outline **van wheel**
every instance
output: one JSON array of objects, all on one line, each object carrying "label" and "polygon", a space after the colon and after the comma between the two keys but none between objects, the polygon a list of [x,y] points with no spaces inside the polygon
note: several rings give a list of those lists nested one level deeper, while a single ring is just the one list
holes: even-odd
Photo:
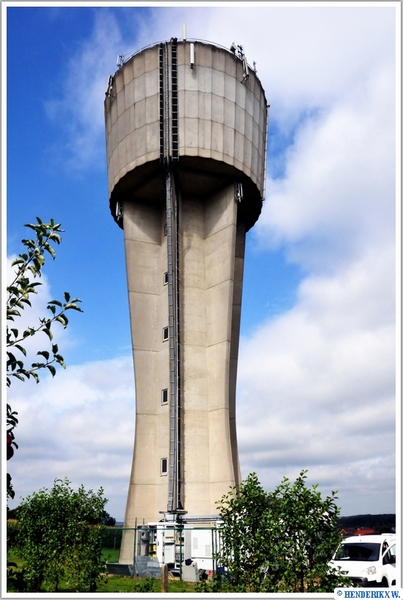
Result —
[{"label": "van wheel", "polygon": [[385,577],[382,579],[381,586],[382,587],[387,588],[389,587],[388,582],[388,581]]}]

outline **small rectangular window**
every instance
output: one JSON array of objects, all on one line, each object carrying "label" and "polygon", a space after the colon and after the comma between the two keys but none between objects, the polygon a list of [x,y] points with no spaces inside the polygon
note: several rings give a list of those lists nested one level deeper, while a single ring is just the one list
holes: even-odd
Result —
[{"label": "small rectangular window", "polygon": [[165,272],[163,278],[164,285],[167,285],[168,283],[168,272]]},{"label": "small rectangular window", "polygon": [[161,404],[164,405],[168,403],[168,389],[162,389],[161,394]]},{"label": "small rectangular window", "polygon": [[168,327],[164,327],[163,330],[163,341],[167,341],[169,337],[169,329]]},{"label": "small rectangular window", "polygon": [[166,475],[168,471],[168,463],[167,458],[163,458],[161,459],[160,468],[160,474],[162,475]]}]

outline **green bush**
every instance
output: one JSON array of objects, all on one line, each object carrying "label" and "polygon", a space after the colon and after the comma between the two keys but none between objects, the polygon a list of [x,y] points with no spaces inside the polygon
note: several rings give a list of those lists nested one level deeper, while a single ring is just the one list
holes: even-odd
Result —
[{"label": "green bush", "polygon": [[232,592],[234,591],[233,587],[227,578],[219,574],[214,574],[210,581],[203,580],[195,584],[194,591],[198,593],[221,593]]},{"label": "green bush", "polygon": [[22,592],[26,591],[25,574],[23,569],[18,569],[16,562],[7,562],[7,592]]},{"label": "green bush", "polygon": [[335,491],[330,497],[322,498],[316,484],[309,489],[306,485],[306,471],[302,471],[293,485],[286,477],[273,492],[265,492],[255,473],[250,474],[238,489],[234,487],[218,502],[218,511],[223,523],[221,529],[221,548],[217,558],[218,564],[225,567],[230,577],[229,581],[217,577],[207,584],[198,584],[198,591],[226,591],[254,593],[259,592],[284,593],[313,592],[330,592],[349,581],[337,573],[330,573],[328,563],[340,540],[337,524],[340,509],[335,504]]},{"label": "green bush", "polygon": [[91,490],[87,491],[81,486],[76,492],[69,487],[69,480],[55,480],[52,490],[42,489],[23,500],[19,509],[16,542],[16,550],[23,563],[23,576],[26,588],[24,591],[33,592],[47,591],[52,592],[58,591],[59,583],[63,579],[71,589],[77,592],[95,592],[97,583],[105,573],[106,568],[102,553],[101,543],[104,527],[101,517],[102,512],[107,501],[103,496],[102,487],[96,494]]},{"label": "green bush", "polygon": [[148,578],[142,579],[138,578],[134,580],[133,589],[134,592],[139,593],[149,593],[154,591],[155,578],[149,577]]}]

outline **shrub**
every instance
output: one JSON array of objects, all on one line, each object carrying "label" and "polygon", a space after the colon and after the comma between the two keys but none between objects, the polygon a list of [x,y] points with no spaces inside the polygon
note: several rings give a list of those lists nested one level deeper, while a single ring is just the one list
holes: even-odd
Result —
[{"label": "shrub", "polygon": [[96,494],[92,490],[86,491],[82,485],[76,492],[69,487],[69,480],[55,480],[52,490],[43,489],[27,497],[20,505],[18,518],[17,549],[24,564],[24,579],[27,591],[38,592],[42,590],[56,592],[62,576],[76,592],[92,592],[96,590],[96,584],[105,572],[105,566],[102,556],[101,543],[104,526],[101,518],[101,514],[107,501],[103,496],[102,487]]}]

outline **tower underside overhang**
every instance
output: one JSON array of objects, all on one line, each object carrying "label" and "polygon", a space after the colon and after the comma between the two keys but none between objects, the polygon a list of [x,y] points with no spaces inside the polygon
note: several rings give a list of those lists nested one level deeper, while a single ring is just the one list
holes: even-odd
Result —
[{"label": "tower underside overhang", "polygon": [[[238,208],[238,217],[245,225],[247,231],[254,225],[260,215],[263,201],[256,185],[241,171],[232,166],[220,161],[206,158],[182,156],[174,165],[173,172],[183,196],[208,197],[231,184],[242,184],[243,196]],[[121,205],[125,202],[145,203],[154,206],[164,207],[166,199],[165,173],[160,160],[156,160],[144,164],[129,172],[119,181],[113,190],[110,199],[110,207],[111,213],[117,223],[122,227],[122,221],[117,218],[116,203]]]}]

